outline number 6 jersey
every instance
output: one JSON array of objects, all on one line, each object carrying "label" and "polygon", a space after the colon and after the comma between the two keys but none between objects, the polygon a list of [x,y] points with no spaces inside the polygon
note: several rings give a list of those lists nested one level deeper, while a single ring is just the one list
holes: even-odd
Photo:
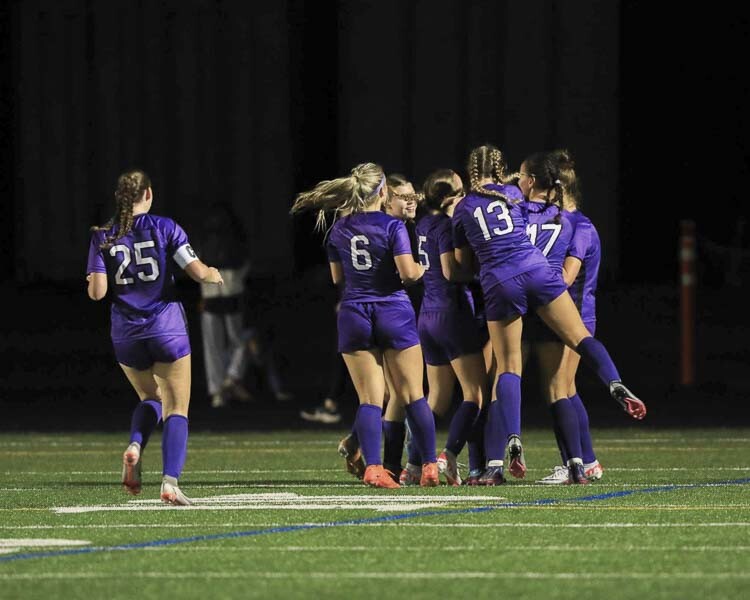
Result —
[{"label": "number 6 jersey", "polygon": [[143,213],[135,216],[132,229],[127,235],[114,241],[111,247],[103,249],[99,246],[117,226],[107,231],[97,231],[92,234],[87,265],[87,273],[107,273],[108,290],[112,299],[111,332],[113,341],[169,335],[186,335],[187,327],[184,309],[177,299],[174,276],[176,267],[183,268],[197,259],[184,230],[170,218]]},{"label": "number 6 jersey", "polygon": [[329,262],[341,262],[344,272],[345,286],[342,301],[372,302],[403,297],[409,300],[397,271],[393,257],[399,255],[412,253],[408,233],[403,222],[380,211],[372,211],[351,214],[340,219],[333,225],[327,243],[327,251]]}]

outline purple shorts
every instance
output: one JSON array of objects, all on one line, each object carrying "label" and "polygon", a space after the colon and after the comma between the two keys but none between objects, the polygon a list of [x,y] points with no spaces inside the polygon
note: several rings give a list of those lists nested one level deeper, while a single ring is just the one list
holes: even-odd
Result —
[{"label": "purple shorts", "polygon": [[481,328],[473,314],[468,311],[425,311],[419,314],[418,331],[425,363],[434,366],[446,365],[456,358],[462,356],[481,352],[487,338],[487,330]]},{"label": "purple shorts", "polygon": [[485,309],[487,321],[499,321],[507,319],[515,315],[522,315],[534,310],[538,307],[547,305],[567,290],[561,274],[550,266],[543,266],[502,281],[484,291]]},{"label": "purple shorts", "polygon": [[115,357],[119,363],[137,370],[147,370],[156,362],[170,363],[191,353],[191,347],[188,335],[170,335],[113,342]]},{"label": "purple shorts", "polygon": [[338,352],[346,353],[373,348],[385,349],[390,348],[399,350],[411,347],[419,344],[414,310],[409,298],[374,302],[342,302],[337,316],[338,338]]}]

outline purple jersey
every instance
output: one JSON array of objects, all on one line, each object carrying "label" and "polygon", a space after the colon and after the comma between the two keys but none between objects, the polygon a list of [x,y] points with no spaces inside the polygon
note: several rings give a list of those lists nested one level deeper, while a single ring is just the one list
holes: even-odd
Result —
[{"label": "purple jersey", "polygon": [[341,301],[372,302],[402,298],[408,300],[394,261],[394,256],[412,253],[408,233],[403,222],[380,211],[371,211],[351,214],[338,220],[331,229],[327,244],[328,261],[341,263],[344,271],[345,287]]},{"label": "purple jersey", "polygon": [[425,270],[423,279],[424,285],[424,294],[421,307],[421,312],[432,311],[454,311],[462,307],[472,307],[473,313],[473,299],[466,285],[449,281],[443,276],[440,255],[448,252],[453,253],[453,242],[451,218],[444,214],[439,214],[428,214],[421,218],[417,224],[419,259]]},{"label": "purple jersey", "polygon": [[552,267],[561,273],[563,265],[573,234],[573,225],[567,217],[568,213],[562,212],[558,206],[529,201],[525,201],[528,223],[526,230],[531,242],[540,249]]},{"label": "purple jersey", "polygon": [[601,258],[601,248],[599,235],[595,227],[588,217],[577,210],[571,212],[565,211],[564,215],[569,219],[573,226],[573,235],[566,255],[578,258],[582,263],[578,276],[569,289],[570,294],[579,310],[583,321],[588,323],[596,320],[595,297],[599,269]]},{"label": "purple jersey", "polygon": [[94,232],[91,239],[86,273],[106,273],[112,300],[112,341],[160,336],[183,335],[187,333],[184,311],[177,299],[174,278],[174,272],[177,267],[183,268],[197,258],[190,245],[186,234],[182,228],[170,218],[143,213],[135,216],[132,229],[127,235],[114,241],[109,249],[101,249],[100,244],[112,230]]},{"label": "purple jersey", "polygon": [[507,203],[498,198],[470,193],[457,204],[452,221],[454,242],[456,248],[471,246],[480,264],[480,279],[485,294],[498,283],[520,274],[548,264],[542,252],[531,243],[526,232],[527,220],[523,204],[513,201],[523,201],[523,195],[519,188],[513,185],[503,185],[489,184],[485,188],[501,192],[512,201]]}]

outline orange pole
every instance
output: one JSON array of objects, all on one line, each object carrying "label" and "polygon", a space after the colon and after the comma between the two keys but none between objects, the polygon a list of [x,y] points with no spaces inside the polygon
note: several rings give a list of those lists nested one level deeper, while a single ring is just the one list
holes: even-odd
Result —
[{"label": "orange pole", "polygon": [[696,247],[695,238],[695,222],[687,220],[683,220],[680,225],[680,298],[681,320],[681,361],[680,384],[688,387],[695,383],[695,288],[696,283],[695,268]]}]

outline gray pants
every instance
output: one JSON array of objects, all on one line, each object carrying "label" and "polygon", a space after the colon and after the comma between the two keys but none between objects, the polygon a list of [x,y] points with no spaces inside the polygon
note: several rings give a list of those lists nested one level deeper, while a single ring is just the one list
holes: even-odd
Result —
[{"label": "gray pants", "polygon": [[226,377],[236,380],[243,380],[247,366],[247,350],[245,346],[242,313],[233,313],[223,314],[205,312],[201,314],[201,322],[205,369],[209,396],[219,393]]}]

